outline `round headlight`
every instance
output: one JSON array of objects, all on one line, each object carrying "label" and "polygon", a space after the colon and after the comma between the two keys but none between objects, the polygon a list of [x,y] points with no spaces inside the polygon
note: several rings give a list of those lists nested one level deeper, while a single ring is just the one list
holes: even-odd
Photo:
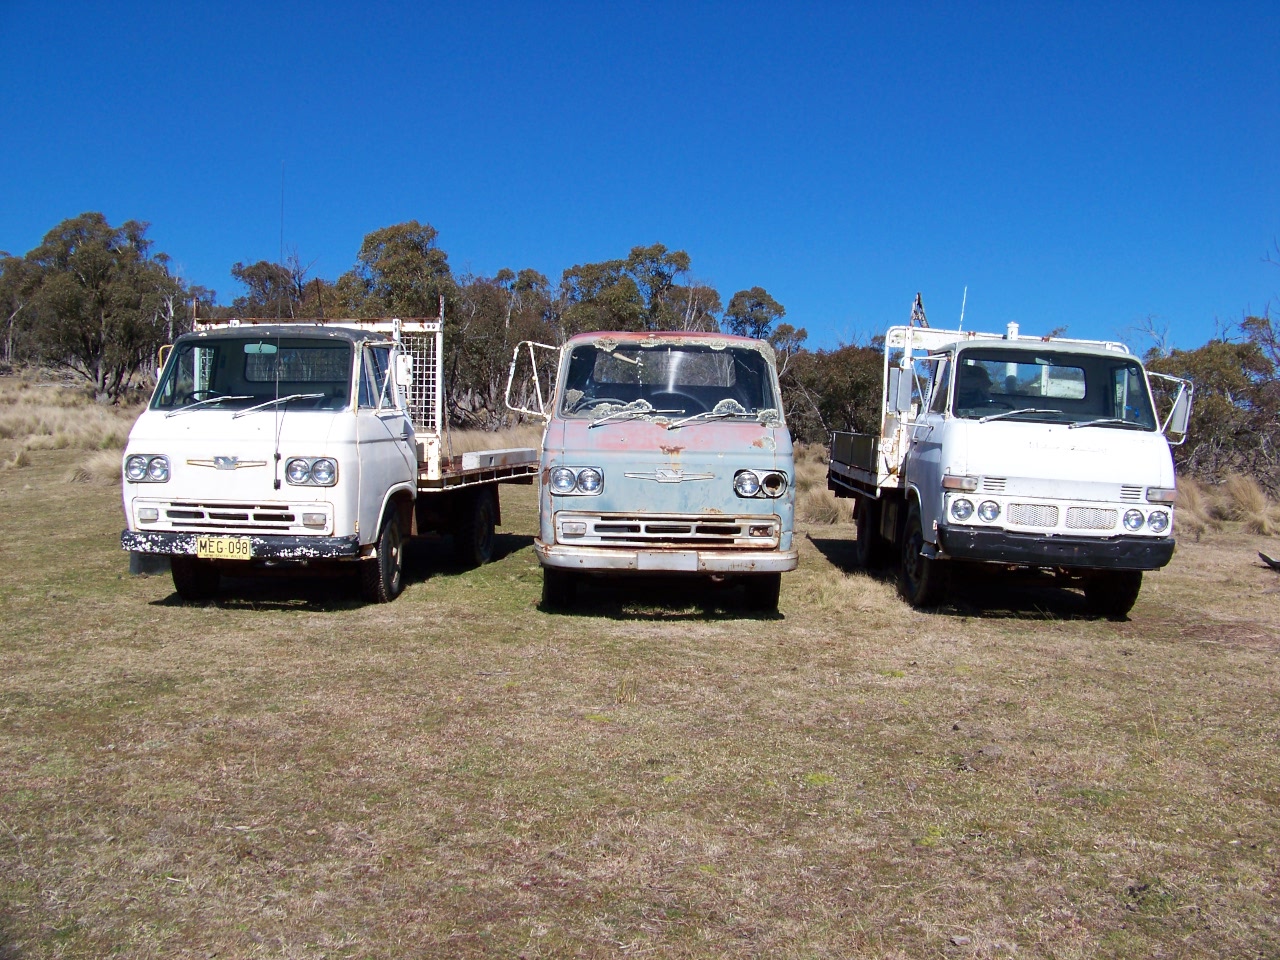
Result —
[{"label": "round headlight", "polygon": [[132,455],[125,460],[125,475],[131,481],[137,482],[142,480],[146,477],[148,469],[148,462],[146,457],[139,455]]},{"label": "round headlight", "polygon": [[153,457],[148,461],[146,471],[149,479],[156,482],[166,482],[169,478],[169,464],[166,458],[162,456]]},{"label": "round headlight", "polygon": [[787,484],[787,478],[785,474],[778,472],[770,472],[763,475],[761,479],[761,485],[765,494],[769,497],[776,498],[780,496],[785,492]]},{"label": "round headlight", "polygon": [[761,484],[759,478],[752,470],[742,470],[735,475],[733,485],[736,493],[740,496],[746,498],[754,497],[759,492]]},{"label": "round headlight", "polygon": [[550,484],[553,492],[563,494],[572,492],[575,488],[578,479],[573,471],[565,467],[556,467],[551,471]]},{"label": "round headlight", "polygon": [[984,521],[991,522],[998,518],[1000,514],[1000,508],[999,504],[993,501],[983,501],[978,508],[978,516]]},{"label": "round headlight", "polygon": [[1169,527],[1169,515],[1164,511],[1154,511],[1148,518],[1148,526],[1151,531],[1157,533],[1162,533]]},{"label": "round headlight", "polygon": [[950,511],[953,518],[960,521],[966,521],[974,514],[974,506],[970,500],[963,498],[953,500]]},{"label": "round headlight", "polygon": [[286,466],[286,474],[289,482],[295,484],[306,484],[310,478],[310,470],[308,462],[304,459],[298,458],[289,460]]},{"label": "round headlight", "polygon": [[312,463],[310,473],[313,480],[316,484],[327,486],[333,483],[336,477],[336,463],[330,458],[319,458]]},{"label": "round headlight", "polygon": [[1131,509],[1124,514],[1123,521],[1124,527],[1130,531],[1137,531],[1144,525],[1144,518],[1142,513],[1135,509]]},{"label": "round headlight", "polygon": [[576,480],[578,489],[584,493],[592,494],[598,492],[601,487],[603,479],[602,474],[597,470],[593,468],[585,468],[578,473]]}]

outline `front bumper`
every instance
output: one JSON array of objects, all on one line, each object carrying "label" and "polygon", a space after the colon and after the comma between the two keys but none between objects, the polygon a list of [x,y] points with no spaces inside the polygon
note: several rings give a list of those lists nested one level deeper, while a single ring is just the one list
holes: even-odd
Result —
[{"label": "front bumper", "polygon": [[1045,536],[988,529],[943,526],[938,527],[938,555],[958,559],[1047,567],[1136,570],[1153,570],[1166,566],[1174,553],[1174,538],[1130,537],[1100,538],[1065,536]]},{"label": "front bumper", "polygon": [[634,571],[640,572],[705,574],[741,574],[787,572],[797,568],[799,551],[768,551],[735,549],[722,550],[666,548],[599,547],[545,543],[539,538],[534,545],[543,567],[581,571],[616,572]]},{"label": "front bumper", "polygon": [[[251,543],[254,560],[262,559],[307,561],[329,559],[354,559],[360,554],[359,535],[338,537],[236,534],[235,536],[247,536]],[[122,549],[139,553],[174,555],[195,555],[197,551],[197,539],[208,534],[184,532],[139,532],[124,530],[121,536]],[[236,564],[245,561],[229,561]]]}]

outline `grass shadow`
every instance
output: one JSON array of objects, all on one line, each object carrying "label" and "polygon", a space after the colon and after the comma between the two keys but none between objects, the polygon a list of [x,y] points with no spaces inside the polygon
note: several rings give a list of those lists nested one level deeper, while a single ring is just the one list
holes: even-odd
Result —
[{"label": "grass shadow", "polygon": [[830,563],[846,573],[861,573],[883,583],[895,583],[897,578],[896,565],[888,561],[870,569],[859,566],[856,556],[856,540],[841,538],[818,538],[808,533],[807,539]]},{"label": "grass shadow", "polygon": [[621,621],[650,621],[667,622],[747,620],[781,621],[786,619],[782,612],[754,610],[749,607],[746,592],[750,585],[728,581],[717,583],[705,577],[623,576],[582,575],[578,582],[575,599],[571,606],[549,609],[540,603],[538,609],[550,615],[603,618]]}]

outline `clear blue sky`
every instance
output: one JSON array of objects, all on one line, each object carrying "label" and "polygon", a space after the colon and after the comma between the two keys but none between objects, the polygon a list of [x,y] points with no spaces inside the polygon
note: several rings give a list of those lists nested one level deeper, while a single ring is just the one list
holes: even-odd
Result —
[{"label": "clear blue sky", "polygon": [[1169,328],[1175,346],[1193,347],[1280,295],[1280,267],[1263,262],[1280,235],[1280,9],[1266,4],[951,4],[801,5],[730,3],[564,4],[59,4],[0,1],[0,249],[24,254],[60,219],[99,209],[114,224],[140,218],[186,280],[217,289],[221,303],[239,294],[230,264],[279,257],[284,172],[284,247],[329,280],[350,268],[365,233],[410,218],[433,224],[456,272],[534,267],[554,281],[572,264],[625,256],[631,246],[659,242],[692,255],[693,275],[728,296],[752,284],[768,288],[817,347],[857,340],[905,319],[918,289],[935,325],[954,325],[967,284],[966,328],[997,329],[1016,319],[1029,334],[1065,325],[1074,336],[1121,336],[1148,315]]}]

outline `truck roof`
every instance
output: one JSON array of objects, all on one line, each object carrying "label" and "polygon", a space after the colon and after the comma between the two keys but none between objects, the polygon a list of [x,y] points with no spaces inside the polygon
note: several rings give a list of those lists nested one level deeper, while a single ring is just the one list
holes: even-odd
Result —
[{"label": "truck roof", "polygon": [[193,339],[226,339],[276,337],[287,338],[310,337],[329,337],[355,342],[392,339],[388,333],[374,329],[362,329],[354,325],[360,321],[334,321],[325,323],[273,322],[244,321],[234,324],[205,324],[176,339],[181,342]]},{"label": "truck roof", "polygon": [[1044,337],[1019,335],[1016,324],[1010,324],[1009,330],[1004,334],[908,326],[893,326],[886,332],[885,349],[904,348],[909,341],[914,351],[934,352],[958,348],[969,349],[973,348],[1022,350],[1051,349],[1055,351],[1114,356],[1118,355],[1131,356],[1131,352],[1126,345],[1118,341],[1085,340],[1061,337]]},{"label": "truck roof", "polygon": [[772,353],[772,346],[765,341],[737,335],[702,331],[594,331],[577,334],[570,338],[566,346],[603,340],[643,344],[662,342],[669,342],[683,344],[705,344],[718,343],[727,346],[747,347],[766,350]]}]

